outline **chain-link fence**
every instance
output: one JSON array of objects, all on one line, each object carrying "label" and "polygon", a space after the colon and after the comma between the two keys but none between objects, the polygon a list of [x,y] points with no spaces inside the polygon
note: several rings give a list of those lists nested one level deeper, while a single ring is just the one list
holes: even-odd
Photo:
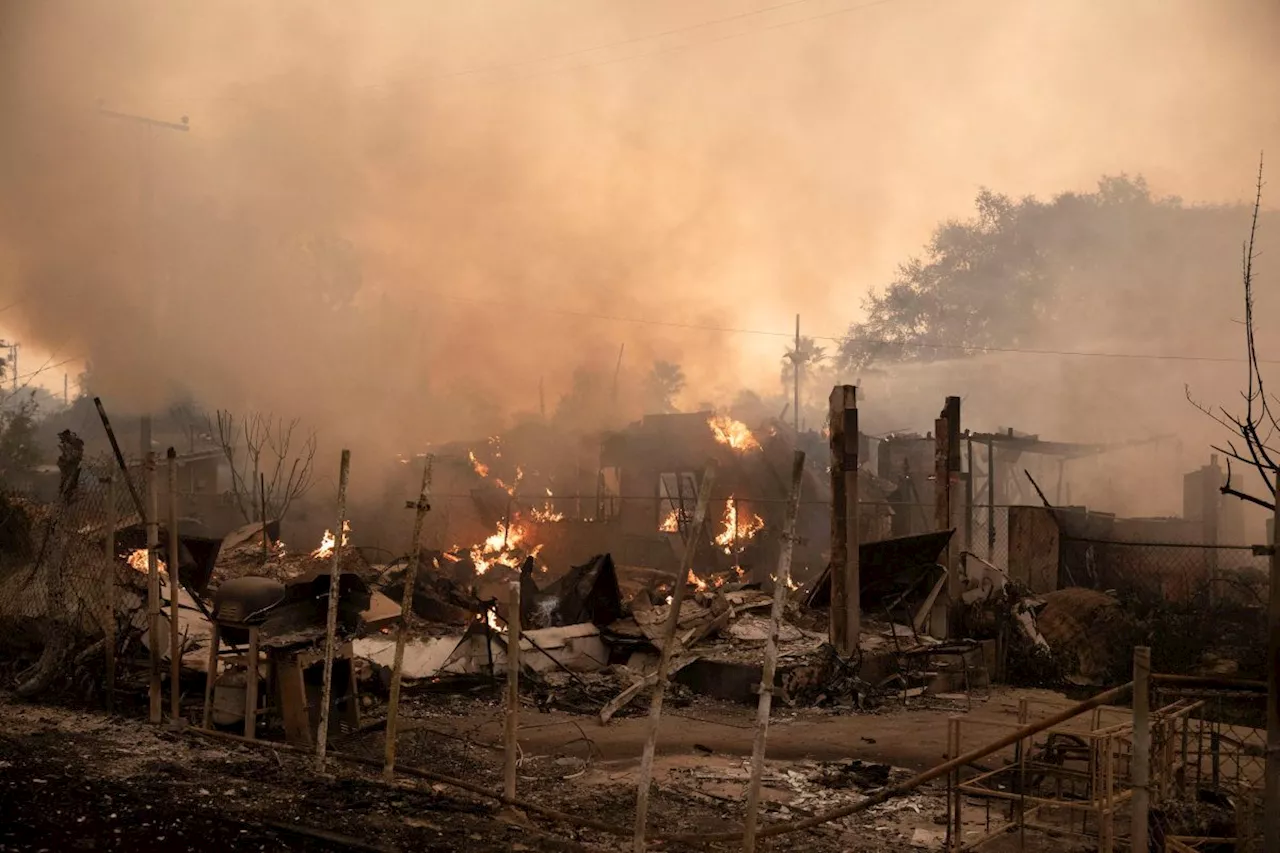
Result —
[{"label": "chain-link fence", "polygon": [[1261,813],[1266,751],[1265,690],[1259,687],[1235,689],[1193,687],[1158,683],[1152,693],[1152,708],[1178,709],[1169,715],[1173,726],[1153,726],[1150,824],[1153,841],[1163,842],[1161,849],[1230,849],[1236,851],[1261,851]]},{"label": "chain-link fence", "polygon": [[1172,543],[1131,542],[1063,537],[1060,552],[1060,580],[1063,585],[1087,587],[1113,593],[1132,622],[1136,642],[1152,646],[1154,665],[1161,671],[1171,673],[1211,672],[1259,678],[1265,676],[1266,606],[1269,585],[1267,557],[1255,556],[1251,548]]},{"label": "chain-link fence", "polygon": [[38,660],[19,681],[20,689],[39,693],[64,669],[69,652],[104,649],[97,641],[109,636],[118,639],[129,636],[130,629],[144,624],[146,552],[117,560],[121,547],[129,551],[129,542],[117,542],[110,532],[139,524],[133,501],[111,459],[106,457],[83,461],[64,476],[54,503],[39,502],[23,495],[7,494],[0,496],[0,533],[5,547],[0,562],[0,631],[12,659],[22,662],[38,655]]}]

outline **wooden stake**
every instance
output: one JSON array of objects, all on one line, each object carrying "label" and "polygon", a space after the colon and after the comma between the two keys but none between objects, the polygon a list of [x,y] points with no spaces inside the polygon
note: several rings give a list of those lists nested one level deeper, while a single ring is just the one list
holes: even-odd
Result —
[{"label": "wooden stake", "polygon": [[269,559],[270,553],[269,536],[267,526],[268,522],[266,496],[265,491],[265,474],[260,472],[260,481],[259,485],[260,491],[260,511],[262,527],[262,558],[265,564]]},{"label": "wooden stake", "polygon": [[103,588],[105,683],[107,712],[113,714],[116,673],[116,662],[117,626],[115,607],[116,587],[116,542],[115,533],[117,521],[116,510],[116,481],[114,471],[109,471],[107,476],[106,532],[105,541],[105,566]]},{"label": "wooden stake", "polygon": [[713,459],[708,461],[699,489],[693,520],[690,526],[683,557],[673,591],[669,614],[664,629],[656,680],[651,701],[648,732],[643,751],[639,778],[633,848],[634,853],[644,853],[646,826],[654,758],[661,719],[661,712],[670,663],[675,646],[680,611],[689,575],[692,569],[703,534],[711,493],[717,470],[717,462]]},{"label": "wooden stake", "polygon": [[419,497],[416,503],[406,503],[406,508],[416,509],[408,567],[405,574],[400,623],[398,628],[392,673],[386,730],[383,776],[387,779],[393,779],[397,744],[397,732],[404,652],[409,628],[421,550],[421,539],[426,513],[430,510],[429,497],[432,474],[433,457],[428,456],[425,463]]},{"label": "wooden stake", "polygon": [[805,454],[798,450],[794,453],[790,499],[787,507],[778,566],[775,579],[770,630],[767,641],[759,693],[755,737],[753,745],[751,776],[748,790],[743,845],[744,853],[755,853],[760,791],[777,660],[780,626],[789,583],[800,495],[803,479]]},{"label": "wooden stake", "polygon": [[178,490],[176,450],[171,447],[167,450],[168,478],[168,561],[169,612],[170,695],[170,718],[175,721],[181,717],[180,700],[181,651],[179,614],[180,582],[179,572],[180,562],[180,545],[178,529]]},{"label": "wooden stake", "polygon": [[332,699],[333,668],[340,587],[340,563],[345,539],[344,532],[346,521],[346,503],[351,451],[344,449],[341,454],[338,494],[338,515],[334,549],[331,562],[322,693],[322,702],[316,739],[316,764],[318,772],[324,772],[328,730]]},{"label": "wooden stake", "polygon": [[512,581],[509,586],[509,599],[507,620],[507,675],[506,710],[504,740],[505,761],[504,768],[504,791],[507,798],[513,800],[516,796],[518,753],[518,737],[520,654],[521,624],[520,612],[521,602],[519,581]]},{"label": "wooden stake", "polygon": [[248,648],[246,658],[245,707],[244,736],[253,740],[256,735],[256,719],[258,711],[259,648],[260,628],[252,625],[248,630]]},{"label": "wooden stake", "polygon": [[860,632],[860,586],[858,500],[858,432],[856,402],[857,390],[855,386],[834,386],[829,401],[832,501],[831,536],[831,583],[830,642],[840,655],[847,657],[856,650]]},{"label": "wooden stake", "polygon": [[214,687],[218,672],[218,661],[220,641],[220,628],[217,622],[213,621],[211,625],[210,645],[207,663],[205,692],[201,726],[205,729],[211,729],[211,712]]},{"label": "wooden stake", "polygon": [[146,540],[148,555],[148,633],[150,682],[149,689],[149,721],[158,725],[162,720],[161,653],[158,630],[160,622],[160,590],[157,551],[158,545],[158,500],[156,482],[156,460],[153,452],[147,452],[145,456],[146,484],[148,499],[148,511],[146,521]]},{"label": "wooden stake", "polygon": [[1133,653],[1133,695],[1132,699],[1133,729],[1131,778],[1133,791],[1131,808],[1130,849],[1138,853],[1148,851],[1148,827],[1150,796],[1149,784],[1150,772],[1151,733],[1149,711],[1150,647],[1135,647]]}]

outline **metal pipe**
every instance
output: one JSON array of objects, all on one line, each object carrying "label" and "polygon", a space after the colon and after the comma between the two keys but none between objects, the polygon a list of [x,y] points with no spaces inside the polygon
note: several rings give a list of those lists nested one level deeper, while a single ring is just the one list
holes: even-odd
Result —
[{"label": "metal pipe", "polygon": [[1151,733],[1149,709],[1150,647],[1135,647],[1133,654],[1133,695],[1132,704],[1133,730],[1131,774],[1133,791],[1132,798],[1130,837],[1132,853],[1148,853],[1148,828],[1150,797],[1149,787],[1151,751]]}]

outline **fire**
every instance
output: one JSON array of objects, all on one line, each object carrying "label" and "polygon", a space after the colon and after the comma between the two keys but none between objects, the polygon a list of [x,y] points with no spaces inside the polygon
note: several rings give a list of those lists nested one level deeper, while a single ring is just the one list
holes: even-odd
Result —
[{"label": "fire", "polygon": [[551,523],[563,521],[565,517],[564,513],[555,511],[553,504],[549,501],[544,503],[543,507],[533,509],[531,514],[534,520],[541,523]]},{"label": "fire", "polygon": [[[792,591],[799,589],[799,585],[788,575],[787,582],[787,588]],[[776,583],[777,579],[776,575],[770,574],[770,580]]]},{"label": "fire", "polygon": [[482,614],[477,614],[477,621],[484,622],[488,625],[489,629],[498,633],[502,633],[506,630],[500,626],[497,619],[496,614],[493,610],[487,610]]},{"label": "fire", "polygon": [[712,431],[715,438],[719,443],[727,445],[738,452],[746,452],[754,450],[760,450],[761,446],[746,425],[727,416],[721,415],[711,417],[708,421],[708,425]]},{"label": "fire", "polygon": [[489,467],[478,460],[473,450],[468,452],[468,453],[469,460],[473,468],[478,475],[483,478],[487,478],[489,474]]},{"label": "fire", "polygon": [[687,582],[695,587],[698,592],[704,591],[709,587],[706,581],[700,578],[690,569],[688,575]]},{"label": "fire", "polygon": [[[330,530],[326,529],[323,534],[320,546],[311,553],[312,558],[323,559],[332,556],[337,543],[336,538]],[[344,520],[342,526],[342,546],[346,547],[349,542],[350,525],[349,521]]]},{"label": "fire", "polygon": [[715,543],[722,548],[725,554],[732,556],[742,543],[751,539],[764,527],[764,521],[754,513],[747,511],[745,517],[740,512],[735,497],[731,496],[727,499],[722,521],[724,529],[715,539]]},{"label": "fire", "polygon": [[[149,573],[148,549],[138,549],[131,552],[126,559],[127,564],[136,571],[143,573]],[[167,574],[167,567],[164,561],[157,554],[156,561],[159,574]]]},{"label": "fire", "polygon": [[[472,547],[469,552],[476,574],[483,575],[496,565],[518,570],[521,564],[521,558],[516,549],[526,538],[529,532],[516,518],[510,525],[499,521],[496,531],[480,544]],[[529,556],[535,557],[543,550],[541,544],[529,552]]]},{"label": "fire", "polygon": [[664,518],[659,527],[659,532],[674,533],[679,532],[679,525],[678,510],[672,509],[670,513]]}]

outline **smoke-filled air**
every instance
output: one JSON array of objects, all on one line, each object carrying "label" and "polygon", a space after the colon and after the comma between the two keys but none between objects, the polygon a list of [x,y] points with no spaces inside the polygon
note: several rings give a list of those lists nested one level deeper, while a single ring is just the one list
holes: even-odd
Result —
[{"label": "smoke-filled air", "polygon": [[[1243,359],[1241,262],[1262,151],[1280,152],[1280,9],[1248,0],[1081,0],[1065,3],[989,0],[600,2],[334,3],[214,3],[2,3],[0,11],[0,306],[4,334],[86,368],[84,391],[120,412],[157,411],[176,402],[299,418],[319,431],[323,446],[390,454],[460,437],[489,435],[538,410],[584,428],[623,423],[654,409],[655,363],[679,368],[663,402],[684,410],[752,402],[773,416],[790,399],[782,365],[796,318],[829,358],[809,374],[803,409],[817,429],[832,381],[860,382],[866,397],[865,432],[929,428],[946,393],[964,396],[966,425],[1086,442],[1179,434],[1196,461],[1216,428],[1185,397],[1232,403],[1244,363],[1102,357],[1129,354]],[[1260,254],[1256,313],[1274,319],[1280,252]],[[1280,228],[1264,192],[1259,246],[1280,246]],[[1263,358],[1280,358],[1265,322],[1258,331]]]}]

